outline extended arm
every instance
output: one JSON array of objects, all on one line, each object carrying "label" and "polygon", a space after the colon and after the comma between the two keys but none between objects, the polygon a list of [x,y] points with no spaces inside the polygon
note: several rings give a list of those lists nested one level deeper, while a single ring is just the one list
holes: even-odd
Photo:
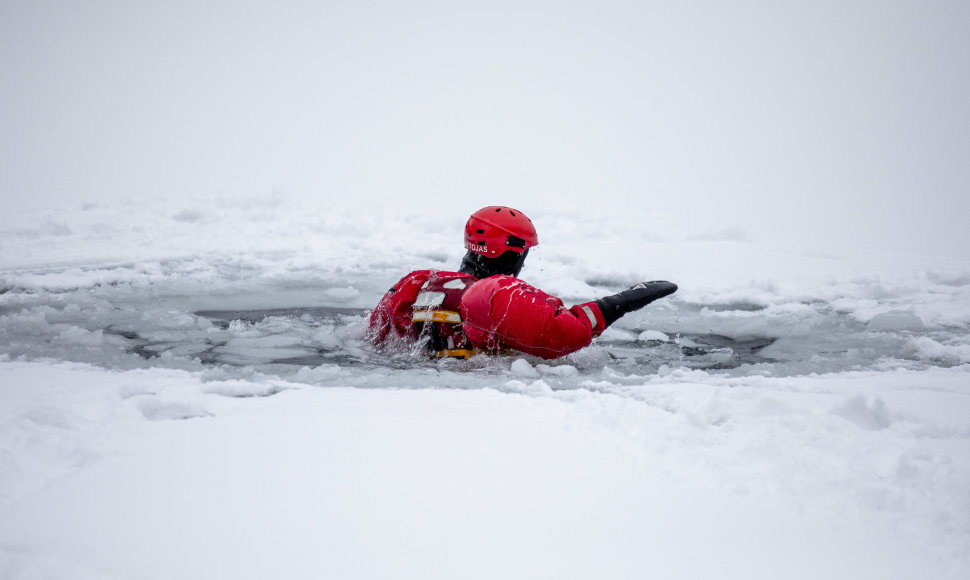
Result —
[{"label": "extended arm", "polygon": [[461,310],[465,334],[476,347],[491,351],[509,348],[548,359],[560,357],[585,347],[608,326],[625,314],[637,310],[658,299],[677,291],[675,283],[657,281],[642,283],[622,292],[591,302],[580,304],[567,309],[559,299],[510,276],[493,276],[475,284],[463,295]]},{"label": "extended arm", "polygon": [[561,300],[510,276],[493,276],[477,283],[468,290],[462,298],[461,311],[465,334],[476,347],[492,351],[509,348],[548,359],[560,357],[585,347],[606,327],[603,317],[595,303],[588,303],[566,308]]}]

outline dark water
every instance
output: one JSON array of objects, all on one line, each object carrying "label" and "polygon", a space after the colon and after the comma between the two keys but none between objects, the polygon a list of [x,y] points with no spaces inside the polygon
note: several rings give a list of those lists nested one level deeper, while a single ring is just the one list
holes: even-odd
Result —
[{"label": "dark water", "polygon": [[[363,382],[358,375],[412,372],[413,376],[445,370],[507,373],[516,357],[474,357],[471,361],[432,360],[419,348],[377,349],[366,340],[365,308],[313,307],[258,309],[193,310],[185,300],[160,301],[126,293],[108,299],[82,291],[59,294],[22,292],[5,295],[4,311],[0,315],[0,356],[87,362],[110,368],[160,367],[216,371],[230,377],[255,372],[290,378],[334,369],[340,384]],[[589,347],[555,362],[525,357],[533,365],[569,366],[573,368],[542,369],[553,377],[567,377],[570,384],[599,381],[603,373],[634,377],[654,374],[664,369],[693,369],[739,376],[751,374],[776,376],[904,367],[951,366],[960,360],[928,359],[910,347],[915,339],[931,338],[944,343],[956,336],[952,330],[924,328],[905,317],[895,316],[864,324],[826,304],[807,305],[790,316],[772,316],[743,304],[713,308],[673,300],[623,318]]]},{"label": "dark water", "polygon": [[[358,344],[348,349],[349,337],[359,335],[366,310],[360,309],[324,307],[254,310],[203,310],[194,314],[208,320],[228,334],[250,332],[250,364],[259,358],[260,364],[311,366],[326,364],[357,365],[372,362],[377,353]],[[761,355],[762,350],[776,341],[772,337],[751,337],[739,339],[713,334],[685,334],[665,340],[598,340],[597,345],[603,349],[608,364],[621,367],[642,367],[646,370],[654,370],[661,365],[675,365],[698,369],[730,369],[749,364],[772,363],[772,359]],[[307,335],[320,328],[332,328],[338,342],[327,341],[323,344],[301,343],[299,347],[307,351],[301,354],[273,357],[273,350],[280,348],[279,341],[271,338],[282,334]],[[209,344],[199,356],[206,363],[231,364],[245,364],[236,345],[229,338]],[[142,347],[141,353],[151,354],[151,347]],[[348,329],[353,324],[358,325],[356,334]],[[285,344],[282,349],[293,349],[294,344]],[[345,336],[340,336],[340,329],[346,330]]]}]

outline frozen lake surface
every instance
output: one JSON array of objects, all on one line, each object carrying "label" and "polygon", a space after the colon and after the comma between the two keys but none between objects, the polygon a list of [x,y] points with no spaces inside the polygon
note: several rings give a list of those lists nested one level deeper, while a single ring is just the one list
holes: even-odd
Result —
[{"label": "frozen lake surface", "polygon": [[571,304],[597,298],[647,278],[677,281],[680,292],[623,318],[590,347],[560,360],[481,356],[466,360],[429,360],[419,352],[377,351],[364,339],[365,314],[395,280],[415,268],[454,269],[460,260],[463,213],[356,213],[301,206],[275,197],[228,204],[224,200],[96,206],[30,214],[0,232],[0,576],[5,578],[262,577],[609,577],[964,578],[970,567],[970,262],[952,257],[877,255],[772,246],[735,231],[695,231],[660,214],[582,215],[530,212],[541,238],[521,277]]}]

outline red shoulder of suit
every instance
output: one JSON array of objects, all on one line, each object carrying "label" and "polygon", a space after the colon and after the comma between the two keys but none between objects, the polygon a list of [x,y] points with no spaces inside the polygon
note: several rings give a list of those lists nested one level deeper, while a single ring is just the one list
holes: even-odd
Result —
[{"label": "red shoulder of suit", "polygon": [[477,346],[489,350],[509,348],[548,359],[560,357],[589,345],[593,337],[598,336],[606,326],[597,305],[592,302],[566,308],[561,300],[518,279],[508,276],[493,276],[480,281],[467,290],[463,296],[461,312],[464,330],[470,341]]}]

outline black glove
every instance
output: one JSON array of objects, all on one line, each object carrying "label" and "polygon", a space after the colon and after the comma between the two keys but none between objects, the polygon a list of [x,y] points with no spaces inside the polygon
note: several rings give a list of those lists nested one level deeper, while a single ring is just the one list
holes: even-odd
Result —
[{"label": "black glove", "polygon": [[653,281],[639,283],[626,290],[620,292],[616,294],[604,297],[595,301],[601,311],[607,327],[625,314],[637,310],[658,299],[674,293],[678,288],[676,284],[665,281]]}]

